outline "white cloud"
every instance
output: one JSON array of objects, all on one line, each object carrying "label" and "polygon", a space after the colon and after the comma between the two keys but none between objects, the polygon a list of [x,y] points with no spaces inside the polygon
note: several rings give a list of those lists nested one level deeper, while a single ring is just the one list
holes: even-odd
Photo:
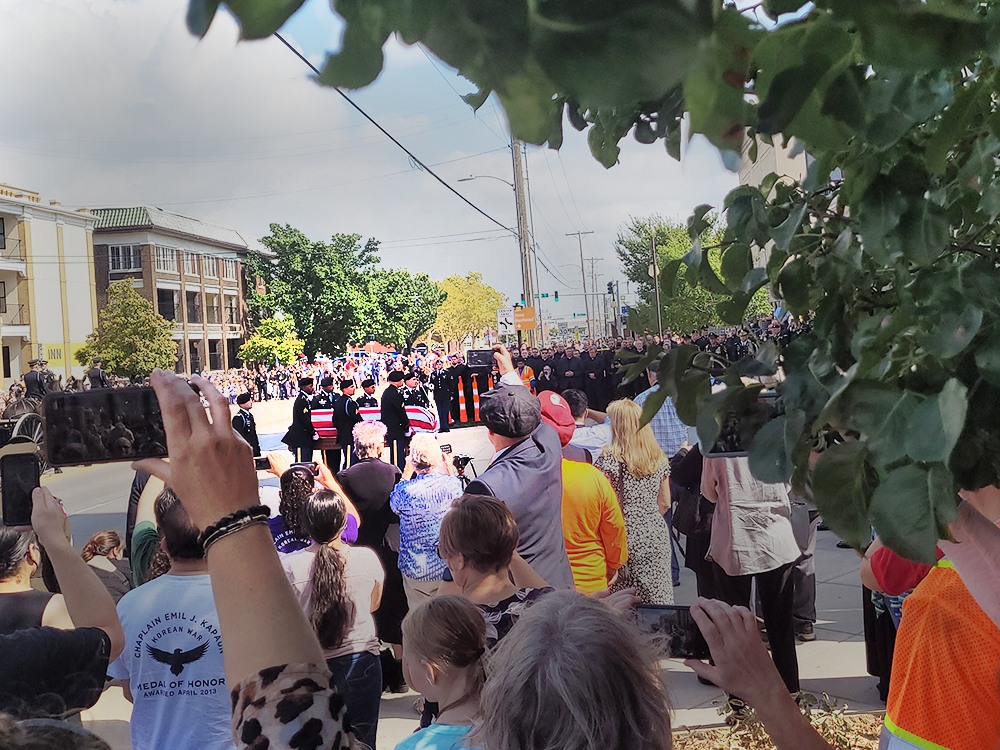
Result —
[{"label": "white cloud", "polygon": [[[263,236],[270,222],[291,223],[318,240],[340,231],[385,239],[383,263],[430,273],[434,278],[476,270],[512,298],[520,294],[518,250],[514,238],[470,241],[468,233],[497,229],[426,174],[412,168],[407,157],[358,115],[334,91],[314,84],[306,67],[277,40],[237,43],[238,29],[229,14],[220,13],[204,41],[192,37],[184,27],[185,0],[5,0],[0,42],[9,63],[4,81],[0,146],[4,167],[0,180],[42,192],[45,197],[88,206],[147,202],[230,226],[249,236]],[[658,146],[641,146],[626,138],[619,165],[607,171],[589,156],[585,137],[569,128],[561,153],[530,150],[529,163],[536,235],[546,257],[565,280],[579,285],[579,251],[567,232],[594,230],[584,241],[585,256],[601,258],[599,288],[618,276],[612,245],[618,228],[631,217],[655,212],[683,219],[698,203],[719,203],[736,178],[724,172],[711,147],[694,142],[682,168]],[[492,104],[473,115],[420,50],[389,41],[386,70],[375,85],[351,96],[428,165],[457,159],[434,169],[500,223],[515,226],[511,189],[495,180],[455,181],[472,173],[511,179],[511,164]],[[311,0],[302,19],[294,19],[282,33],[316,60],[340,35],[326,2]],[[573,291],[541,270],[542,289]],[[561,310],[583,309],[582,299],[565,298]],[[461,92],[470,87],[450,73],[445,76]],[[438,245],[419,238],[444,236]]]}]

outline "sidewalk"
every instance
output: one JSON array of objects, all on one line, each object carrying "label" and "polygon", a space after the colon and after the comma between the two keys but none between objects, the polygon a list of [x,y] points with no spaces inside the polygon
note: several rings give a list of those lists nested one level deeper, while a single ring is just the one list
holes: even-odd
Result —
[{"label": "sidewalk", "polygon": [[[816,553],[817,585],[817,606],[816,641],[799,644],[797,649],[802,689],[818,696],[824,692],[848,705],[851,711],[884,711],[884,704],[879,701],[874,678],[867,675],[863,633],[861,588],[858,576],[858,558],[853,551],[836,549],[837,538],[830,532],[819,532]],[[674,728],[709,726],[721,723],[716,704],[724,698],[722,691],[699,683],[680,661],[668,660],[663,663],[667,669],[674,709]],[[128,728],[131,706],[123,697],[120,688],[107,690],[96,706],[84,714],[85,725],[106,739],[114,750],[130,749]],[[419,694],[411,691],[404,695],[385,695],[382,700],[377,750],[390,750],[418,727],[413,704]],[[480,472],[486,469],[493,452],[483,427],[456,428],[441,439],[452,444],[454,453],[467,453],[473,456],[473,466]],[[255,409],[262,445],[276,448],[287,424],[291,401],[256,404]],[[694,574],[682,567],[681,585],[674,590],[677,604],[693,604],[696,597]]]}]

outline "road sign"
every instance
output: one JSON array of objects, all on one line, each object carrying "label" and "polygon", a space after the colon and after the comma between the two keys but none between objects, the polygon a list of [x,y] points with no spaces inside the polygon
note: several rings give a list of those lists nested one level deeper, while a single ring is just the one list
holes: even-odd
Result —
[{"label": "road sign", "polygon": [[511,307],[497,309],[497,326],[499,335],[513,335],[515,332],[515,309]]},{"label": "road sign", "polygon": [[533,307],[514,309],[515,329],[521,331],[527,331],[534,330],[536,326],[535,312]]}]

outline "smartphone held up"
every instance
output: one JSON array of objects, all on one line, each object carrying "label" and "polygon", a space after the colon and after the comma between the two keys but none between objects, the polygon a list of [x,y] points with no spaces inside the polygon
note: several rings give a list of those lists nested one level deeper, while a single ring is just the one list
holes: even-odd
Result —
[{"label": "smartphone held up", "polygon": [[0,497],[2,497],[2,514],[3,524],[7,526],[30,526],[32,510],[32,491],[40,485],[41,465],[37,455],[33,452],[4,454],[0,459]]},{"label": "smartphone held up", "polygon": [[84,392],[57,392],[46,395],[42,403],[42,415],[45,433],[45,444],[48,462],[55,467],[124,461],[167,456],[166,439],[160,407],[154,390],[148,387],[118,389],[96,389]]},{"label": "smartphone held up", "polygon": [[690,613],[690,607],[678,605],[658,605],[638,604],[636,608],[639,624],[642,629],[664,639],[668,657],[682,659],[708,659],[711,655],[703,635]]}]

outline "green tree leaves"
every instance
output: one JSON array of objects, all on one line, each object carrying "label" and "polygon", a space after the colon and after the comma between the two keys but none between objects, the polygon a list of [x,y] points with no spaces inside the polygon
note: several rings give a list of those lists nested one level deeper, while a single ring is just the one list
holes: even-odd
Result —
[{"label": "green tree leaves", "polygon": [[413,277],[405,270],[383,271],[376,268],[378,242],[370,238],[363,246],[359,235],[334,234],[329,243],[311,240],[294,227],[271,224],[271,236],[260,239],[272,255],[250,254],[247,262],[252,271],[264,280],[268,292],[251,297],[251,304],[265,315],[280,311],[293,317],[307,356],[313,357],[318,351],[334,357],[344,351],[348,343],[374,341],[399,347],[411,344],[429,328],[443,299],[443,293],[424,273]]},{"label": "green tree leaves", "polygon": [[293,320],[289,317],[272,317],[261,320],[253,333],[239,350],[239,358],[248,363],[270,365],[277,363],[288,365],[294,363],[304,346],[303,340],[297,337]]},{"label": "green tree leaves", "polygon": [[462,341],[469,335],[480,335],[485,328],[496,328],[496,310],[506,305],[507,297],[484,282],[483,274],[473,272],[464,277],[456,275],[449,276],[439,283],[439,287],[446,294],[446,298],[438,310],[437,317],[431,330],[445,341]]},{"label": "green tree leaves", "polygon": [[102,357],[106,370],[116,375],[129,378],[148,375],[155,368],[172,370],[177,362],[177,344],[172,338],[174,324],[156,313],[152,302],[144,298],[133,288],[131,278],[110,283],[108,290],[108,305],[100,311],[98,327],[76,353],[75,358],[79,364],[89,367],[92,357]]}]

